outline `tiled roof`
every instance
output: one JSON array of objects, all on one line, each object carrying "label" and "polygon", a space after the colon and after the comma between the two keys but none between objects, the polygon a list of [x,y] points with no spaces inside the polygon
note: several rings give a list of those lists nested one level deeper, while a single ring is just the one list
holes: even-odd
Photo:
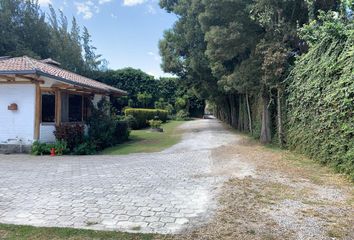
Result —
[{"label": "tiled roof", "polygon": [[91,79],[63,69],[57,66],[43,62],[43,61],[24,56],[25,57],[5,58],[0,58],[0,75],[19,74],[25,75],[26,74],[38,74],[38,75],[56,79],[56,80],[74,85],[93,89],[106,92],[107,93],[117,93],[123,95],[127,93],[122,90],[113,87]]}]

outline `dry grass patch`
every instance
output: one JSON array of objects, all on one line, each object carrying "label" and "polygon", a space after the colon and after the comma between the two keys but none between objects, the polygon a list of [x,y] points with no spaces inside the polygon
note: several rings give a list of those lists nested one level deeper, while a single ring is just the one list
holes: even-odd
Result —
[{"label": "dry grass patch", "polygon": [[206,225],[198,229],[190,231],[184,234],[172,237],[169,239],[185,239],[189,240],[200,239],[223,239],[228,240],[243,239],[247,240],[280,239],[292,239],[293,233],[290,231],[279,231],[279,227],[276,222],[269,218],[261,211],[265,206],[272,205],[272,202],[283,198],[285,191],[278,191],[282,186],[270,184],[262,181],[251,178],[233,179],[229,181],[223,186],[219,201],[221,206],[212,221]]},{"label": "dry grass patch", "polygon": [[[354,223],[353,186],[345,176],[336,173],[330,168],[315,162],[301,155],[284,150],[262,146],[257,142],[243,135],[237,135],[238,139],[231,145],[219,147],[212,152],[213,166],[214,170],[211,174],[218,176],[231,176],[230,180],[223,186],[219,201],[221,206],[214,218],[210,223],[201,228],[180,236],[175,236],[174,239],[285,239],[295,239],[314,236],[313,239],[325,239],[333,236],[339,239],[354,239]],[[251,177],[244,178],[248,173]],[[241,173],[246,171],[246,175]]]}]

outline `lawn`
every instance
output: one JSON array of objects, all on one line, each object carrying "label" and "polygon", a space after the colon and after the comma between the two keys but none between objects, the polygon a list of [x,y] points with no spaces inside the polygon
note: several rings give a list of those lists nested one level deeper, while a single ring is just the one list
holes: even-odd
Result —
[{"label": "lawn", "polygon": [[165,131],[162,133],[156,132],[152,132],[148,129],[140,130],[133,130],[130,135],[130,140],[125,143],[107,149],[103,151],[103,154],[112,155],[123,155],[133,153],[145,153],[158,152],[168,148],[174,145],[180,141],[181,137],[181,133],[177,131],[177,127],[184,123],[183,121],[170,121],[170,122],[163,124],[162,127]]},{"label": "lawn", "polygon": [[85,240],[92,239],[99,240],[103,239],[118,240],[148,240],[153,239],[157,235],[149,234],[138,234],[117,232],[99,231],[77,229],[65,228],[40,228],[28,226],[22,226],[12,225],[0,224],[0,239],[13,240],[25,240],[29,239],[34,240],[43,240],[54,239],[59,240],[63,239],[80,240]]}]

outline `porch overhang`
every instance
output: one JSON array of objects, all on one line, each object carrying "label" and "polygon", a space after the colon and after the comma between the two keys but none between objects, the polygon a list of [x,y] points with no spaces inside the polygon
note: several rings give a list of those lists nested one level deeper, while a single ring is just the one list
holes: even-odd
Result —
[{"label": "porch overhang", "polygon": [[67,85],[68,86],[72,86],[73,91],[76,89],[83,92],[95,94],[110,95],[118,97],[127,95],[127,92],[119,89],[113,88],[109,88],[105,89],[99,88],[85,84],[80,83],[67,79],[57,76],[38,70],[28,70],[24,71],[21,70],[17,71],[0,71],[0,78],[8,78],[4,83],[13,82],[9,78],[13,77],[14,78],[18,77],[21,78],[29,78],[30,82],[35,83],[35,82],[42,83],[43,81],[40,77],[46,77],[57,81],[63,83],[66,89],[68,89]]}]

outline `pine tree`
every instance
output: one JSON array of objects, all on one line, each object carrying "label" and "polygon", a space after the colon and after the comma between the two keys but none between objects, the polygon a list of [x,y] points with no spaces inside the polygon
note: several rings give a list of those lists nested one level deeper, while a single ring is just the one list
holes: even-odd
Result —
[{"label": "pine tree", "polygon": [[98,70],[101,63],[101,55],[96,55],[96,52],[95,54],[96,49],[92,44],[91,36],[89,33],[87,28],[85,26],[84,28],[82,38],[83,43],[84,55],[85,67],[85,71],[88,72],[96,71]]}]

